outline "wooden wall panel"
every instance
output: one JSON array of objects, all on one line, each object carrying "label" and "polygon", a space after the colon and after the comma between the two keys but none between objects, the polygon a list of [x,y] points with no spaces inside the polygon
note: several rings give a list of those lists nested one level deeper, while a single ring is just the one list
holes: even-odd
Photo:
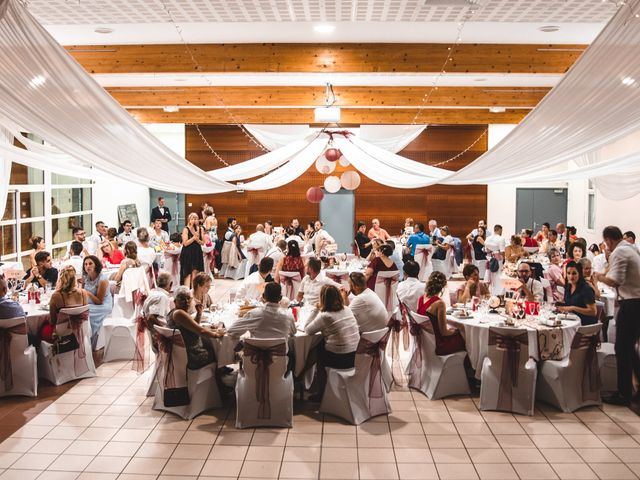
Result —
[{"label": "wooden wall panel", "polygon": [[[361,220],[368,222],[377,216],[385,228],[394,233],[400,231],[406,216],[425,223],[431,218],[436,218],[440,225],[449,225],[454,235],[463,236],[477,225],[478,220],[486,217],[487,190],[485,186],[474,185],[460,186],[436,185],[424,188],[403,190],[384,186],[362,176],[361,186],[356,190],[356,221]],[[306,191],[310,186],[321,185],[325,177],[317,172],[313,166],[304,175],[284,187],[266,191],[238,193],[234,192],[214,195],[187,195],[188,212],[197,211],[205,200],[214,207],[219,223],[223,224],[228,216],[234,216],[245,229],[252,233],[256,224],[269,219],[276,225],[287,225],[295,216],[303,223],[316,220],[319,210],[318,205],[307,202],[305,196]],[[431,126],[401,152],[404,156],[430,165],[449,159],[471,145],[486,130],[486,126]],[[231,165],[258,156],[262,152],[247,139],[238,127],[202,125],[201,130],[203,134],[224,160]],[[186,138],[186,158],[207,171],[222,166],[207,149],[193,126],[188,126]],[[454,170],[461,168],[480,156],[488,148],[485,134],[471,150],[454,161],[442,166]]]}]

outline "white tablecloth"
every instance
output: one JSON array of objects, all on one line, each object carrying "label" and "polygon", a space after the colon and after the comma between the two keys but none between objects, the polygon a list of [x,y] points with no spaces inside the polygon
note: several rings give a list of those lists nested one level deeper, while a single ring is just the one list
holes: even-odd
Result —
[{"label": "white tablecloth", "polygon": [[39,332],[43,324],[49,321],[49,311],[44,309],[40,305],[22,304],[23,310],[25,311],[26,317],[27,330],[30,335],[37,335]]}]

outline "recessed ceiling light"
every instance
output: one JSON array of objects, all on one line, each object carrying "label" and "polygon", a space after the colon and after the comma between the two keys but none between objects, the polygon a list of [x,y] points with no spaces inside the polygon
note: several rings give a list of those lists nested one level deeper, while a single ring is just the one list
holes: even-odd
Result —
[{"label": "recessed ceiling light", "polygon": [[162,108],[165,113],[174,113],[179,112],[179,107],[177,106],[166,106]]},{"label": "recessed ceiling light", "polygon": [[636,82],[634,78],[628,76],[624,78],[623,77],[622,82],[623,84],[628,86],[632,85]]},{"label": "recessed ceiling light", "polygon": [[502,113],[506,112],[506,108],[504,107],[496,106],[492,106],[494,107],[490,107],[489,110],[492,113]]},{"label": "recessed ceiling light", "polygon": [[543,26],[539,27],[539,30],[543,32],[548,33],[556,32],[560,30],[560,28],[559,26],[551,25],[545,25],[547,26]]},{"label": "recessed ceiling light", "polygon": [[46,82],[46,78],[42,75],[38,75],[31,79],[29,83],[31,87],[36,88],[42,85]]},{"label": "recessed ceiling light", "polygon": [[316,33],[325,34],[329,34],[334,32],[336,27],[334,26],[336,25],[326,24],[318,24],[320,25],[315,25],[313,28]]},{"label": "recessed ceiling light", "polygon": [[97,28],[93,31],[96,33],[103,34],[108,34],[113,33],[114,30],[111,28],[103,27],[99,27],[101,28]]}]

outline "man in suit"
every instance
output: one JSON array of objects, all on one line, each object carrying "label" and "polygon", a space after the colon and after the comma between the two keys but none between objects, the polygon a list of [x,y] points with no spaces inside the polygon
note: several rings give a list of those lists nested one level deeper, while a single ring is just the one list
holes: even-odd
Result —
[{"label": "man in suit", "polygon": [[151,216],[151,224],[156,220],[160,220],[162,223],[162,229],[168,233],[169,231],[168,223],[172,218],[169,209],[165,206],[165,202],[163,197],[158,197],[158,205],[152,209]]}]

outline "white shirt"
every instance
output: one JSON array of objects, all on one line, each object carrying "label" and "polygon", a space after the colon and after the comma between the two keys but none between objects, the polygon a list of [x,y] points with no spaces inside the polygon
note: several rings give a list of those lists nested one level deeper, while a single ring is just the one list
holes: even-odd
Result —
[{"label": "white shirt", "polygon": [[441,237],[441,233],[439,228],[437,226],[433,231],[432,233],[430,230],[429,235],[432,237],[436,237],[440,238]]},{"label": "white shirt", "polygon": [[425,289],[425,284],[416,278],[408,277],[397,285],[397,294],[401,302],[402,302],[412,311],[416,312],[419,299],[424,293]]},{"label": "white shirt", "polygon": [[166,290],[158,288],[153,288],[143,305],[143,312],[146,318],[150,315],[156,315],[161,319],[166,321],[166,317],[172,307],[172,299]]},{"label": "white shirt", "polygon": [[604,273],[608,265],[607,258],[606,260],[606,255],[604,253],[600,253],[593,258],[592,263],[592,270],[595,272]]},{"label": "white shirt", "polygon": [[242,335],[248,331],[252,338],[264,339],[279,338],[286,338],[296,334],[296,327],[292,313],[284,309],[279,308],[279,304],[275,303],[268,303],[263,307],[257,307],[250,311],[243,317],[238,319],[228,328],[227,332],[230,336],[237,337]]},{"label": "white shirt", "polygon": [[640,254],[635,246],[623,240],[615,248],[609,257],[609,270],[606,276],[614,281],[619,285],[618,289],[618,295],[622,300],[633,299],[640,299]]},{"label": "white shirt", "polygon": [[251,274],[243,280],[241,285],[237,293],[237,297],[243,299],[258,300],[261,298],[264,288],[265,281],[258,271]]},{"label": "white shirt", "polygon": [[284,252],[279,248],[276,245],[267,252],[266,253],[265,257],[268,257],[273,258],[274,262],[274,269],[272,270],[275,270],[275,266],[278,264],[279,260],[285,256]]},{"label": "white shirt", "polygon": [[123,245],[130,241],[133,241],[137,243],[137,236],[134,229],[129,233],[123,232],[117,236],[117,241]]},{"label": "white shirt", "polygon": [[320,331],[325,339],[325,346],[326,350],[334,353],[348,353],[356,351],[360,337],[358,329],[358,324],[349,307],[344,307],[343,310],[336,312],[319,312],[316,308],[311,314],[304,331],[311,336]]},{"label": "white shirt", "polygon": [[155,230],[151,229],[149,233],[150,242],[149,242],[152,247],[158,246],[161,242],[168,243],[169,241],[169,235],[166,231],[162,230],[161,229],[160,234],[156,234]]},{"label": "white shirt", "polygon": [[321,244],[324,239],[325,244],[331,244],[336,243],[334,238],[324,229],[319,229],[315,234],[313,238],[316,252],[319,252],[321,248]]},{"label": "white shirt", "polygon": [[384,304],[375,292],[368,288],[354,297],[350,302],[349,307],[356,319],[360,332],[370,332],[381,329],[386,327],[389,319],[389,314]]},{"label": "white shirt", "polygon": [[494,233],[485,239],[485,250],[492,252],[504,252],[506,247],[506,243],[504,237],[500,235]]},{"label": "white shirt", "polygon": [[269,251],[272,246],[272,237],[264,232],[258,231],[250,235],[247,247],[250,248],[258,248],[262,249],[262,255]]},{"label": "white shirt", "polygon": [[538,302],[542,302],[544,298],[544,290],[541,282],[532,278],[530,278],[526,283],[526,287],[532,292],[533,296],[533,301]]},{"label": "white shirt", "polygon": [[315,306],[319,300],[321,288],[327,284],[335,286],[337,288],[341,288],[341,285],[325,276],[324,272],[320,272],[313,280],[307,275],[303,278],[298,291],[303,293],[303,297],[305,304]]},{"label": "white shirt", "polygon": [[150,247],[146,247],[138,246],[137,249],[137,255],[138,259],[141,263],[150,265],[154,263],[156,259],[156,253],[154,249]]},{"label": "white shirt", "polygon": [[288,244],[288,242],[293,240],[294,241],[297,243],[299,248],[302,249],[304,246],[304,241],[300,236],[296,235],[292,235],[288,237],[284,240],[286,240]]},{"label": "white shirt", "polygon": [[86,239],[86,246],[83,241],[83,244],[90,255],[96,255],[99,248],[100,243],[106,238],[97,232],[92,235]]},{"label": "white shirt", "polygon": [[75,256],[72,256],[61,264],[64,266],[70,265],[74,267],[77,276],[82,276],[83,272],[83,257],[74,255]]}]

